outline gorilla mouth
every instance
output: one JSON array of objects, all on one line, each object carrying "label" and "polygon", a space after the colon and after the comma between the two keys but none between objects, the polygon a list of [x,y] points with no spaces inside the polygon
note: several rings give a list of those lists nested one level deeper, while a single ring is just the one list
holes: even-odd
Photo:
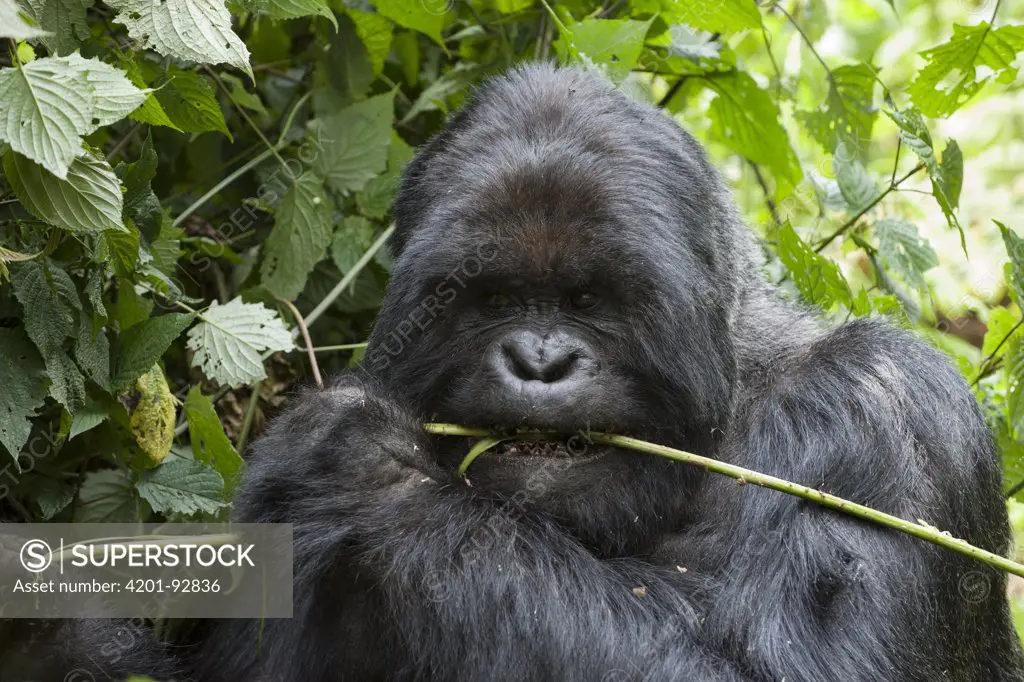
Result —
[{"label": "gorilla mouth", "polygon": [[512,457],[576,458],[586,455],[587,443],[580,438],[577,444],[570,439],[569,441],[558,441],[540,440],[518,441],[513,440],[501,442],[489,450],[489,454],[502,455]]}]

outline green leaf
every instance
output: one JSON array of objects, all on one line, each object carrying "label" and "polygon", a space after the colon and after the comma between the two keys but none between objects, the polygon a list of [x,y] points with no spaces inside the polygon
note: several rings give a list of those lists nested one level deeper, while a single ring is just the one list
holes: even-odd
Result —
[{"label": "green leaf", "polygon": [[771,169],[779,177],[795,187],[803,177],[799,162],[790,145],[786,132],[779,122],[781,115],[768,92],[759,88],[753,78],[743,70],[726,73],[703,77],[704,81],[717,95],[710,104],[709,113],[712,123],[711,129],[716,138],[728,147],[753,162]]},{"label": "green leaf", "polygon": [[447,111],[446,99],[465,90],[483,75],[483,71],[479,66],[465,62],[459,62],[454,68],[439,77],[424,88],[413,104],[403,117],[401,123],[407,123],[420,113],[437,110]]},{"label": "green leaf", "polygon": [[922,290],[927,287],[922,275],[939,264],[937,255],[927,240],[921,238],[915,225],[902,218],[885,218],[874,223],[872,228],[879,240],[878,253],[888,268],[902,276],[904,280]]},{"label": "green leaf", "polygon": [[231,95],[231,99],[238,105],[256,113],[262,115],[269,115],[259,96],[256,92],[250,92],[246,87],[242,80],[234,75],[225,73],[220,75],[221,81],[224,83]]},{"label": "green leaf", "polygon": [[[1018,71],[1014,64],[1018,53],[1024,50],[1024,26],[1005,26],[995,30],[985,21],[973,26],[954,25],[954,33],[950,41],[920,53],[928,62],[908,88],[912,100],[924,114],[936,118],[949,116],[976,94],[985,84],[994,79],[1000,83],[1012,83]],[[984,75],[979,75],[978,68],[984,68]]]},{"label": "green leaf", "polygon": [[391,134],[394,93],[387,93],[354,104],[327,118],[312,121],[313,137],[321,136],[326,143],[314,162],[314,169],[336,191],[346,193],[360,190],[371,179],[385,169]]},{"label": "green leaf", "polygon": [[443,48],[444,42],[441,31],[444,25],[445,16],[450,8],[449,0],[418,0],[410,2],[409,0],[373,0],[378,12],[401,26],[420,32],[430,37]]},{"label": "green leaf", "polygon": [[330,39],[329,44],[321,54],[314,70],[314,111],[317,118],[329,117],[350,104],[363,99],[376,79],[367,50],[358,37],[355,25],[348,15],[341,15],[337,32]]},{"label": "green leaf", "polygon": [[109,414],[107,410],[94,402],[87,400],[84,406],[76,412],[72,420],[72,424],[69,432],[68,441],[98,426],[108,418]]},{"label": "green leaf", "polygon": [[778,230],[777,251],[779,258],[791,274],[793,281],[807,302],[827,310],[836,302],[848,304],[852,301],[852,295],[848,284],[835,263],[829,259],[816,253],[800,238],[788,222]]},{"label": "green leaf", "polygon": [[121,335],[119,346],[118,361],[112,382],[114,386],[120,388],[127,387],[156,364],[170,345],[194,319],[193,313],[168,313],[147,319],[131,327]]},{"label": "green leaf", "polygon": [[827,98],[823,106],[813,112],[798,112],[798,116],[810,133],[822,146],[827,153],[833,153],[841,143],[846,150],[861,158],[870,141],[873,126],[877,116],[877,110],[874,106],[874,93],[876,81],[873,68],[866,64],[840,66],[832,71]]},{"label": "green leaf", "polygon": [[77,337],[74,349],[74,353],[78,364],[89,378],[93,380],[98,386],[106,391],[111,390],[110,344],[104,328],[94,329],[93,315],[84,309],[80,314]]},{"label": "green leaf", "polygon": [[753,0],[717,0],[713,3],[697,2],[690,0],[659,0],[662,17],[667,24],[684,24],[713,33],[728,33],[759,28],[762,23],[757,3]]},{"label": "green leaf", "polygon": [[17,455],[28,440],[31,432],[30,420],[35,414],[37,409],[42,406],[46,396],[45,383],[45,367],[42,359],[22,328],[0,328],[0,384],[3,388],[3,397],[0,401],[0,443],[13,457]]},{"label": "green leaf", "polygon": [[74,283],[63,269],[36,261],[28,261],[11,268],[11,276],[14,293],[23,308],[25,326],[28,336],[35,344],[43,358],[50,381],[50,395],[72,413],[85,401],[84,379],[64,348],[65,339],[73,335],[78,312],[82,309]]},{"label": "green leaf", "polygon": [[126,27],[130,37],[145,48],[151,48],[161,55],[199,64],[230,64],[254,78],[249,61],[249,50],[231,28],[231,16],[222,0],[169,0],[162,2],[147,0],[109,0],[108,4],[119,13],[114,19]]},{"label": "green leaf", "polygon": [[48,31],[27,22],[25,17],[27,16],[15,0],[0,0],[0,38],[11,38],[19,41],[46,37],[50,35]]},{"label": "green leaf", "polygon": [[949,225],[960,231],[962,245],[964,241],[963,231],[956,216],[963,177],[963,159],[958,145],[952,140],[948,142],[941,164],[937,158],[931,135],[919,111],[913,107],[900,111],[886,110],[886,114],[898,125],[903,144],[909,147],[924,164],[932,184],[932,193],[944,214]]},{"label": "green leaf", "polygon": [[274,227],[267,238],[262,249],[261,280],[263,285],[277,297],[292,300],[298,297],[314,267],[324,256],[331,239],[333,206],[324,191],[323,181],[313,173],[305,173],[297,180],[292,182],[277,211]]},{"label": "green leaf", "polygon": [[379,14],[361,11],[350,8],[346,12],[354,24],[356,33],[366,48],[367,56],[372,67],[372,73],[378,77],[383,70],[384,63],[390,51],[394,28],[393,22]]},{"label": "green leaf", "polygon": [[27,10],[43,30],[50,34],[39,41],[45,45],[52,55],[67,55],[79,49],[81,42],[89,37],[90,33],[86,18],[86,11],[94,5],[94,0],[27,0]]},{"label": "green leaf", "polygon": [[362,192],[356,195],[356,202],[360,213],[371,218],[384,219],[389,213],[396,194],[400,179],[400,174],[389,172],[378,176],[367,182]]},{"label": "green leaf", "polygon": [[1024,308],[1024,240],[1019,237],[1003,223],[993,220],[1001,232],[1009,261],[1006,265],[1006,279],[1008,283],[1011,296],[1018,307]]},{"label": "green leaf", "polygon": [[1020,432],[1024,427],[1024,346],[1019,338],[1009,340],[1005,354],[1005,371],[1007,387],[1007,417],[1015,431]]},{"label": "green leaf", "polygon": [[243,303],[241,298],[236,298],[227,304],[219,306],[215,301],[201,316],[201,322],[189,330],[187,347],[194,352],[192,365],[201,369],[206,376],[222,385],[237,386],[250,383],[266,377],[261,354],[265,351],[290,351],[293,347],[291,334],[275,311],[258,304]]},{"label": "green leaf", "polygon": [[225,487],[225,495],[229,498],[237,483],[243,462],[226,435],[211,400],[202,394],[198,386],[193,386],[190,390],[184,405],[185,414],[187,419],[192,450],[196,459],[209,465],[222,477]]},{"label": "green leaf", "polygon": [[854,157],[854,153],[850,151],[842,144],[837,148],[833,157],[833,165],[839,190],[848,208],[848,212],[855,214],[859,212],[876,200],[881,192],[879,188],[877,178],[866,170],[863,164]]},{"label": "green leaf", "polygon": [[157,512],[166,514],[171,513],[186,515],[192,515],[200,512],[212,514],[227,506],[223,496],[224,482],[217,473],[199,461],[184,459],[170,459],[154,469],[144,472],[140,475],[137,487],[138,494]]},{"label": "green leaf", "polygon": [[567,34],[563,32],[555,46],[563,63],[569,61],[570,55],[579,57],[585,64],[596,65],[613,80],[620,81],[625,78],[636,65],[644,44],[644,39],[654,18],[646,21],[601,19],[588,19],[571,25]]},{"label": "green leaf", "polygon": [[19,68],[0,69],[0,140],[8,143],[13,150],[35,161],[61,179],[66,179],[69,166],[81,153],[81,136],[124,118],[145,100],[146,94],[135,87],[119,70],[95,59],[84,59],[76,53],[68,56],[38,59]]},{"label": "green leaf", "polygon": [[73,520],[77,523],[132,523],[140,521],[141,504],[133,488],[133,480],[130,474],[119,469],[93,471],[86,474],[79,493],[79,502],[74,508]]},{"label": "green leaf", "polygon": [[1008,335],[1013,334],[1015,338],[1024,337],[1024,329],[1017,327],[1020,319],[1006,308],[998,307],[991,309],[987,323],[987,328],[984,338],[981,353],[983,358],[995,358],[1005,353],[1008,348],[1007,343],[1009,342]]},{"label": "green leaf", "polygon": [[285,20],[311,16],[321,16],[327,19],[337,28],[337,21],[326,0],[243,0],[242,5],[248,10],[258,14],[265,15],[275,20]]},{"label": "green leaf", "polygon": [[344,219],[335,232],[331,246],[332,257],[341,274],[349,272],[355,264],[366,252],[375,240],[375,232],[373,224],[364,218],[356,216],[349,216]]},{"label": "green leaf", "polygon": [[63,179],[49,172],[41,166],[14,152],[8,152],[3,159],[4,172],[20,202],[28,211],[41,220],[73,233],[88,234],[110,230],[127,231],[122,221],[123,198],[119,181],[106,161],[89,153],[83,153],[73,161]]},{"label": "green leaf", "polygon": [[156,92],[157,100],[175,127],[186,132],[198,133],[210,131],[223,132],[229,139],[233,138],[226,124],[213,87],[205,77],[192,71],[184,71],[172,66],[168,68],[168,79]]},{"label": "green leaf", "polygon": [[140,236],[133,224],[129,222],[129,231],[119,232],[108,231],[102,234],[98,244],[96,259],[109,264],[112,271],[120,277],[126,278],[136,271],[136,265],[140,258]]},{"label": "green leaf", "polygon": [[[142,105],[129,115],[130,118],[141,123],[167,127],[183,132],[173,123],[164,110],[156,96],[155,92],[150,91]],[[145,90],[148,86],[141,69],[131,53],[117,55],[119,59],[119,65],[125,72],[129,80],[137,87]]]},{"label": "green leaf", "polygon": [[124,187],[123,202],[123,216],[125,220],[133,222],[141,233],[149,239],[156,237],[160,232],[163,214],[159,200],[151,188],[151,183],[156,174],[158,162],[151,135],[147,135],[138,160],[132,163],[120,164],[114,169]]}]

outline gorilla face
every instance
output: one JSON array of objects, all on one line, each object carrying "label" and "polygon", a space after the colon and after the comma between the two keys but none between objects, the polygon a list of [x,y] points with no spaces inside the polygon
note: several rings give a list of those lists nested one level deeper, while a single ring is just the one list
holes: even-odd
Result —
[{"label": "gorilla face", "polygon": [[[525,69],[488,85],[410,165],[396,207],[395,263],[391,286],[367,352],[367,367],[425,419],[503,428],[526,427],[564,432],[609,431],[708,452],[729,414],[735,368],[729,329],[739,290],[729,264],[742,263],[745,243],[734,234],[732,213],[718,180],[694,142],[668,120],[621,96],[588,98],[585,91],[608,86],[587,77],[572,88],[548,66]],[[663,460],[577,440],[554,447],[512,441],[476,460],[469,476],[475,489],[496,492],[548,513],[606,552],[623,550],[677,520],[694,472]],[[439,438],[440,463],[453,470],[467,450],[468,443]],[[524,89],[515,79],[529,79],[530,101],[509,100],[502,87]],[[630,529],[620,537],[607,538],[609,527]],[[609,107],[595,111],[595,99]]]}]

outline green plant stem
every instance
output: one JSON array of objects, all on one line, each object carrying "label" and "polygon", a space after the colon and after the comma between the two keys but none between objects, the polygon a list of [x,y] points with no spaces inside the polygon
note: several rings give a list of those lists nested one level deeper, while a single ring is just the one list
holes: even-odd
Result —
[{"label": "green plant stem", "polygon": [[395,230],[396,225],[392,224],[384,231],[356,263],[352,268],[310,313],[305,318],[307,327],[311,327],[314,322],[327,310],[368,263],[380,249]]},{"label": "green plant stem", "polygon": [[925,168],[925,163],[920,163],[899,179],[892,183],[874,199],[854,216],[848,220],[836,230],[825,238],[813,248],[815,252],[820,252],[838,237],[855,224],[867,213],[882,201],[887,196],[898,188],[901,184],[914,175]]},{"label": "green plant stem", "polygon": [[[585,437],[592,442],[643,452],[694,465],[735,479],[742,484],[748,483],[790,494],[838,511],[891,528],[965,555],[999,569],[1024,577],[1024,565],[970,544],[933,527],[910,522],[903,519],[813,488],[699,455],[625,436],[603,433],[586,433]],[[470,428],[452,424],[428,423],[423,425],[427,432],[438,435],[475,437],[492,439],[506,437],[487,429]],[[550,432],[525,432],[515,437],[551,437]]]},{"label": "green plant stem", "polygon": [[311,352],[315,353],[336,351],[357,350],[365,348],[368,346],[368,342],[334,345],[305,348],[297,347],[296,350],[303,352]]},{"label": "green plant stem", "polygon": [[[181,224],[184,220],[227,186],[272,155],[272,150],[265,150],[242,166],[224,178],[192,204],[179,214],[172,222],[172,227],[176,227]],[[278,146],[283,147],[285,143],[279,143]]]},{"label": "green plant stem", "polygon": [[259,403],[263,380],[258,380],[253,384],[250,395],[250,399],[236,443],[236,450],[240,456],[243,454],[250,434],[258,404]]}]

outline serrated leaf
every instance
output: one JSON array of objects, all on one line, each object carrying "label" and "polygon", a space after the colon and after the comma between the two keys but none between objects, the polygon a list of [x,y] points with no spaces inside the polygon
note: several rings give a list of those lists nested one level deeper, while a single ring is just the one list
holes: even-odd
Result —
[{"label": "serrated leaf", "polygon": [[275,224],[262,249],[261,283],[277,297],[292,300],[298,297],[315,265],[324,257],[331,240],[333,207],[324,190],[323,181],[313,173],[306,173],[293,182],[281,202],[276,214]]},{"label": "serrated leaf", "polygon": [[997,358],[997,353],[1005,354],[1011,333],[1015,338],[1024,337],[1024,329],[1018,326],[1021,320],[1006,308],[999,307],[991,309],[981,351],[982,358]]},{"label": "serrated leaf", "polygon": [[378,77],[383,70],[384,63],[390,51],[394,28],[393,22],[379,14],[348,8],[347,13],[354,24],[355,31],[365,47],[369,61],[372,67],[372,73]]},{"label": "serrated leaf", "polygon": [[571,25],[567,33],[563,33],[555,45],[561,59],[565,63],[571,56],[580,58],[585,64],[598,66],[611,80],[620,81],[625,78],[636,65],[644,45],[644,39],[654,18],[646,21],[602,19],[588,19]]},{"label": "serrated leaf", "polygon": [[80,314],[77,337],[74,348],[75,359],[85,374],[101,388],[107,391],[111,390],[110,343],[103,328],[94,329],[93,318],[90,312],[83,310]]},{"label": "serrated leaf", "polygon": [[663,18],[668,24],[684,24],[713,33],[728,33],[757,28],[761,25],[761,18],[757,3],[752,0],[718,0],[713,4],[689,1],[669,0],[660,0],[660,7]]},{"label": "serrated leaf", "polygon": [[86,11],[93,6],[94,0],[26,0],[26,8],[42,29],[48,32],[40,41],[50,51],[51,55],[67,55],[77,50],[83,40],[89,37],[90,33],[86,18]]},{"label": "serrated leaf", "polygon": [[192,71],[184,71],[172,66],[168,70],[168,79],[156,92],[157,99],[167,116],[177,128],[183,131],[196,133],[215,131],[224,133],[229,139],[233,138],[226,124],[213,87],[205,77]]},{"label": "serrated leaf", "polygon": [[400,174],[389,171],[372,179],[367,183],[362,192],[357,194],[356,201],[359,212],[365,216],[378,219],[384,219],[390,211],[400,180]]},{"label": "serrated leaf", "polygon": [[147,135],[143,143],[142,149],[138,160],[132,163],[121,163],[114,169],[124,187],[123,200],[123,216],[126,222],[131,221],[148,240],[152,240],[158,236],[161,228],[163,215],[159,200],[151,188],[151,183],[156,174],[158,159],[152,141],[152,135]]},{"label": "serrated leaf", "polygon": [[196,459],[209,465],[222,477],[225,487],[225,496],[229,498],[237,483],[243,462],[226,435],[211,400],[202,394],[198,386],[193,386],[190,390],[184,405],[192,450]]},{"label": "serrated leaf", "polygon": [[108,231],[103,233],[98,241],[96,259],[109,265],[112,271],[119,277],[126,278],[135,272],[137,263],[140,259],[140,236],[133,223],[129,222],[127,231]]},{"label": "serrated leaf", "polygon": [[31,431],[30,419],[35,415],[37,409],[42,406],[46,396],[45,383],[45,368],[43,360],[22,328],[0,328],[0,386],[4,387],[0,395],[0,444],[15,458],[29,438]]},{"label": "serrated leaf", "polygon": [[192,365],[201,369],[206,376],[223,385],[238,386],[262,379],[266,377],[261,354],[265,351],[290,351],[293,347],[292,336],[276,312],[259,304],[244,303],[241,298],[236,298],[227,304],[219,305],[215,302],[201,316],[201,322],[188,331],[188,348],[194,352]]},{"label": "serrated leaf", "polygon": [[74,508],[73,520],[77,523],[131,523],[140,521],[140,502],[133,488],[133,478],[126,472],[118,469],[93,471],[86,474],[78,496],[78,502]]},{"label": "serrated leaf", "polygon": [[336,191],[346,193],[360,190],[371,179],[385,169],[391,134],[394,93],[387,93],[354,104],[329,117],[312,121],[313,135],[322,137],[325,142],[322,153],[318,154],[314,162],[314,169]]},{"label": "serrated leaf", "polygon": [[145,48],[151,48],[161,55],[199,64],[230,64],[254,78],[249,61],[249,50],[231,28],[231,16],[222,0],[166,0],[159,2],[148,0],[109,0],[108,4],[119,13],[114,20],[126,27],[130,37]]},{"label": "serrated leaf", "polygon": [[47,37],[51,34],[42,28],[27,22],[25,18],[29,14],[25,13],[15,0],[0,0],[0,38],[10,38],[20,41]]},{"label": "serrated leaf", "polygon": [[117,121],[129,114],[145,100],[146,94],[131,84],[121,71],[95,59],[83,59],[78,53],[67,56],[38,59],[19,68],[0,69],[0,140],[8,143],[13,150],[33,160],[61,179],[66,179],[69,166],[82,153],[80,136]]},{"label": "serrated leaf", "polygon": [[465,90],[483,75],[483,70],[477,65],[466,62],[459,62],[454,68],[445,73],[425,87],[400,122],[405,123],[411,120],[420,113],[436,110],[447,111],[446,99]]},{"label": "serrated leaf", "polygon": [[814,112],[798,112],[798,116],[812,135],[822,146],[827,153],[833,153],[841,143],[846,150],[860,159],[870,140],[877,112],[873,102],[876,80],[873,69],[866,64],[840,66],[832,71],[826,103]]},{"label": "serrated leaf", "polygon": [[49,172],[41,166],[14,152],[8,152],[3,159],[4,172],[21,204],[37,218],[72,233],[89,234],[112,230],[127,231],[122,221],[123,198],[119,181],[106,161],[88,153],[83,153],[73,161],[63,179]]},{"label": "serrated leaf", "polygon": [[81,305],[74,283],[63,269],[36,261],[28,261],[11,268],[11,278],[15,296],[22,305],[26,332],[42,356],[51,382],[49,392],[52,397],[67,408],[72,414],[85,400],[84,378],[65,350],[64,341],[74,333],[75,324]]},{"label": "serrated leaf", "polygon": [[170,459],[157,468],[141,473],[137,487],[138,494],[157,512],[191,515],[201,512],[212,514],[227,506],[223,496],[224,483],[220,476],[201,462],[185,459]]},{"label": "serrated leaf", "polygon": [[[1002,84],[1012,82],[1016,77],[1018,69],[1014,64],[1018,54],[1024,49],[1024,26],[1006,26],[994,29],[985,21],[973,26],[953,25],[954,35],[948,42],[922,52],[921,56],[928,62],[907,89],[912,99],[925,115],[937,118],[949,116],[976,94],[985,84],[994,79]],[[985,68],[985,75],[978,75],[979,68]]]},{"label": "serrated leaf", "polygon": [[263,0],[255,1],[249,0],[242,3],[245,8],[254,13],[267,16],[275,20],[285,20],[311,16],[321,16],[327,19],[337,28],[337,21],[326,0]]},{"label": "serrated leaf", "polygon": [[1024,345],[1019,338],[1009,340],[1005,354],[1005,371],[1007,387],[1007,418],[1015,431],[1020,432],[1024,427]]},{"label": "serrated leaf", "polygon": [[351,18],[347,15],[341,15],[337,32],[331,37],[329,45],[322,53],[314,71],[314,113],[316,118],[326,118],[355,102],[363,99],[376,79],[366,48],[358,38],[355,25]]},{"label": "serrated leaf", "polygon": [[938,265],[938,258],[928,241],[920,236],[915,225],[902,218],[885,218],[874,223],[872,228],[879,241],[878,252],[882,259],[891,270],[899,274],[904,280],[920,289],[924,289],[926,285],[923,274]]},{"label": "serrated leaf", "polygon": [[931,135],[919,111],[911,107],[902,111],[894,111],[886,110],[886,114],[893,120],[900,129],[900,136],[903,144],[909,147],[924,164],[932,184],[932,193],[949,224],[960,232],[962,245],[964,241],[964,234],[955,213],[957,209],[962,184],[963,166],[962,155],[955,141],[949,140],[941,164],[936,155]]},{"label": "serrated leaf", "polygon": [[370,247],[375,239],[374,225],[364,218],[356,216],[349,216],[344,219],[335,232],[331,246],[331,254],[336,266],[342,274],[349,272]]},{"label": "serrated leaf", "polygon": [[1018,307],[1024,308],[1024,240],[1019,237],[1003,223],[994,220],[1001,233],[1009,260],[1006,266],[1006,279],[1009,286],[1011,296]]},{"label": "serrated leaf", "polygon": [[451,7],[450,0],[426,0],[410,2],[406,0],[374,0],[374,4],[379,13],[389,18],[399,25],[427,35],[439,45],[444,47],[444,41],[440,31],[444,25],[445,16]]},{"label": "serrated leaf", "polygon": [[156,364],[170,345],[194,319],[193,313],[169,313],[147,319],[126,330],[120,337],[118,359],[112,382],[115,387],[120,388],[126,387]]},{"label": "serrated leaf", "polygon": [[800,238],[792,227],[787,223],[778,230],[777,253],[780,259],[791,274],[792,280],[808,302],[827,310],[835,302],[850,304],[852,297],[849,286],[836,264],[831,260],[816,253]]},{"label": "serrated leaf", "polygon": [[262,115],[269,115],[262,101],[257,93],[247,90],[242,80],[234,75],[225,73],[219,76],[222,82],[227,88],[234,103],[249,110]]},{"label": "serrated leaf", "polygon": [[840,144],[833,157],[833,165],[837,183],[841,194],[848,207],[848,212],[856,214],[876,200],[881,192],[879,188],[877,178],[866,170],[864,166],[858,159],[854,158],[854,153],[846,149],[844,144]]},{"label": "serrated leaf", "polygon": [[795,187],[803,177],[799,162],[791,147],[786,132],[779,122],[781,115],[769,94],[760,88],[749,74],[741,71],[710,76],[703,79],[717,95],[710,104],[709,113],[712,123],[712,132],[719,141],[751,161],[769,168],[780,178]]},{"label": "serrated leaf", "polygon": [[[130,118],[141,123],[146,123],[153,125],[168,127],[183,133],[167,115],[156,96],[155,92],[150,91],[142,105],[130,114]],[[132,53],[123,55],[119,55],[119,65],[125,72],[129,80],[137,87],[141,89],[149,88],[141,70]]]}]

